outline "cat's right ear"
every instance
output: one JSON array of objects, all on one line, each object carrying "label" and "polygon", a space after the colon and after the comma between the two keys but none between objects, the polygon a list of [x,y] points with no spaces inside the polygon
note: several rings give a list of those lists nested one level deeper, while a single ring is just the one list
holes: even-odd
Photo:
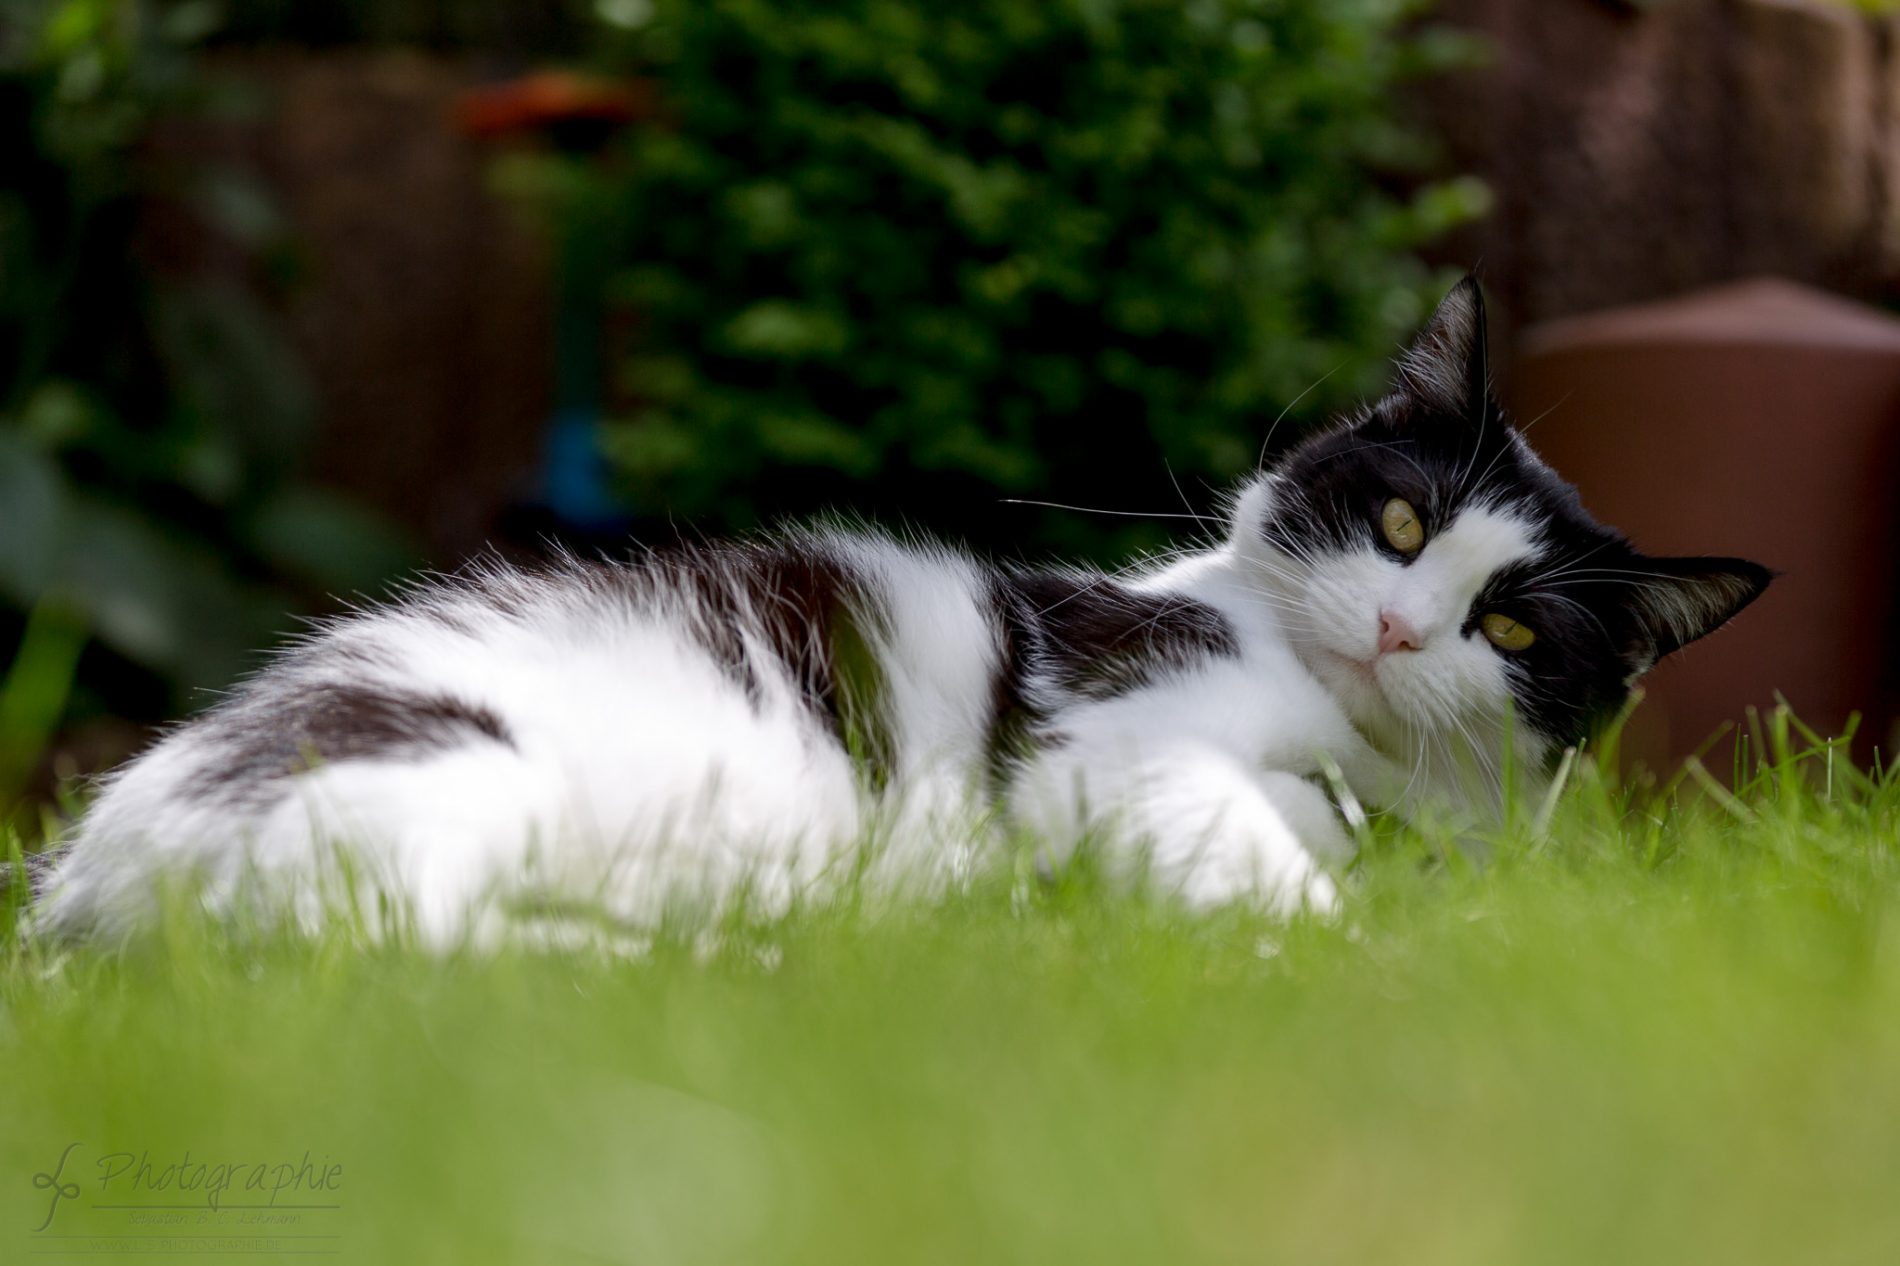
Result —
[{"label": "cat's right ear", "polygon": [[1429,322],[1399,360],[1397,390],[1436,414],[1449,414],[1464,421],[1481,422],[1496,407],[1491,394],[1484,297],[1475,276],[1467,275],[1444,297]]},{"label": "cat's right ear", "polygon": [[1643,558],[1626,574],[1627,602],[1636,619],[1639,643],[1630,653],[1637,672],[1645,671],[1662,657],[1716,630],[1762,594],[1775,574],[1759,564],[1735,558],[1691,557],[1687,558]]}]

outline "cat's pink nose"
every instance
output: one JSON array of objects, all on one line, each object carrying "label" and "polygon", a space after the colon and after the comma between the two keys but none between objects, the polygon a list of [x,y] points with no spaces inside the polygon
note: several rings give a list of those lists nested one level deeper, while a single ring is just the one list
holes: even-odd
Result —
[{"label": "cat's pink nose", "polygon": [[1381,625],[1378,649],[1381,655],[1388,654],[1398,651],[1415,651],[1422,648],[1423,638],[1409,621],[1395,613],[1385,610],[1381,615]]}]

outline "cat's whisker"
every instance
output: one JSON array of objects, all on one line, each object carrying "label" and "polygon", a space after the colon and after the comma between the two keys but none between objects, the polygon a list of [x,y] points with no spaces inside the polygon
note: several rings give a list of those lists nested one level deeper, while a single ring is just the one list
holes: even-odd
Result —
[{"label": "cat's whisker", "polygon": [[1087,596],[1115,583],[1128,575],[1164,567],[1168,561],[1194,552],[1186,549],[1175,551],[1167,551],[1159,555],[1138,559],[1112,570],[1101,573],[1091,578],[1088,583],[1062,598],[1035,613],[1039,616],[1048,616],[1068,603]]},{"label": "cat's whisker", "polygon": [[1632,578],[1663,587],[1680,581],[1681,577],[1666,573],[1621,569],[1579,569],[1540,579],[1541,584],[1553,584],[1558,579],[1569,580],[1579,584],[1592,580]]},{"label": "cat's whisker", "polygon": [[[1470,485],[1462,488],[1463,493],[1468,494],[1471,488],[1482,487],[1493,471],[1511,450],[1508,438],[1506,443],[1502,446],[1485,468]],[[1474,450],[1474,464],[1476,454]]]},{"label": "cat's whisker", "polygon": [[1533,428],[1555,412],[1569,401],[1576,394],[1574,389],[1565,394],[1556,402],[1527,422],[1516,425],[1520,434],[1528,434]]},{"label": "cat's whisker", "polygon": [[1145,519],[1190,520],[1225,527],[1224,522],[1212,516],[1193,512],[1184,513],[1174,512],[1143,512],[1108,509],[1022,498],[1000,498],[998,504],[1027,506],[1114,517]]},{"label": "cat's whisker", "polygon": [[1257,468],[1264,467],[1273,436],[1279,426],[1298,404],[1341,370],[1346,362],[1342,361],[1303,390],[1288,403],[1270,425],[1263,440],[1256,464]]},{"label": "cat's whisker", "polygon": [[1200,519],[1204,521],[1216,523],[1223,529],[1226,525],[1224,521],[1212,518],[1198,513],[1182,488],[1170,464],[1164,460],[1163,465],[1165,471],[1174,490],[1188,513],[1188,517]]},{"label": "cat's whisker", "polygon": [[1319,628],[1320,615],[1303,604],[1253,595],[1243,595],[1240,600],[1258,609],[1269,611],[1296,621],[1298,627],[1310,631]]},{"label": "cat's whisker", "polygon": [[1464,742],[1466,753],[1477,766],[1477,771],[1486,784],[1486,789],[1496,796],[1498,804],[1502,803],[1504,796],[1504,786],[1501,772],[1489,753],[1486,746],[1479,741],[1464,717],[1452,712],[1447,718]]}]

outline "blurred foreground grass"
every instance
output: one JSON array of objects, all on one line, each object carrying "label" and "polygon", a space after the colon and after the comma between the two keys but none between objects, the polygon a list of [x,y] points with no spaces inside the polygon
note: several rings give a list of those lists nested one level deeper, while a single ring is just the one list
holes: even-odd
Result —
[{"label": "blurred foreground grass", "polygon": [[[342,1259],[412,1263],[1361,1262],[1383,1263],[1882,1262],[1900,1259],[1900,779],[1861,780],[1828,748],[1767,762],[1731,799],[1619,792],[1583,765],[1544,833],[1524,824],[1478,867],[1427,833],[1383,835],[1358,864],[1344,921],[1278,926],[1237,914],[1196,917],[1075,873],[1051,884],[1022,871],[932,908],[808,910],[770,928],[732,931],[710,952],[682,934],[633,959],[550,952],[442,959],[346,942],[239,944],[189,919],[135,952],[10,950],[0,965],[0,1258],[172,1248],[175,1260],[333,1251]],[[243,1189],[252,1165],[302,1164],[341,1166],[330,1189],[268,1194]],[[214,1213],[205,1193],[155,1181],[188,1154],[190,1164],[243,1162]],[[148,1165],[154,1182],[101,1181],[100,1162]],[[101,1207],[131,1203],[185,1205],[155,1214]]]}]

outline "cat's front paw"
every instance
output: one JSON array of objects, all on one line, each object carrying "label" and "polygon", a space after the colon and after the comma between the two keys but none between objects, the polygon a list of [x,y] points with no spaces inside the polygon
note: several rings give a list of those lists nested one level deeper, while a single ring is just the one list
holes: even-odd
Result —
[{"label": "cat's front paw", "polygon": [[1203,910],[1235,905],[1252,906],[1280,918],[1290,918],[1305,912],[1327,918],[1337,914],[1341,903],[1335,882],[1303,850],[1261,846],[1256,842],[1239,840],[1203,849],[1187,869],[1175,891],[1190,908]]}]

